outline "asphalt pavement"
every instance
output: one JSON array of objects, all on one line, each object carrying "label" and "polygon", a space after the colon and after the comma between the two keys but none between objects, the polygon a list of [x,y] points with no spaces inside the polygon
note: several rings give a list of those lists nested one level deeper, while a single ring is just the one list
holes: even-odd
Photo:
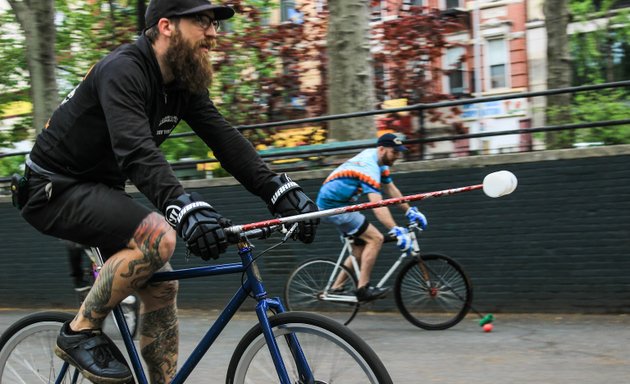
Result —
[{"label": "asphalt pavement", "polygon": [[[360,312],[349,327],[366,341],[378,354],[388,369],[394,383],[442,383],[491,384],[495,383],[592,384],[630,384],[630,315],[523,314],[495,314],[494,329],[486,334],[479,325],[477,316],[471,315],[451,329],[440,331],[426,331],[413,326],[397,313],[378,313]],[[240,338],[256,321],[252,313],[239,313],[211,348],[187,382],[192,384],[225,383],[225,372],[232,353]],[[188,355],[216,317],[218,312],[182,310],[180,314],[180,364]],[[0,309],[0,330],[4,331],[11,323],[33,311],[9,309]]]}]

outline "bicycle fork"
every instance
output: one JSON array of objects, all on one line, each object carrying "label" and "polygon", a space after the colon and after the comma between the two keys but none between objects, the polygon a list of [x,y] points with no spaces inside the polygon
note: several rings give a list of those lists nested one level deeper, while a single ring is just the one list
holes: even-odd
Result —
[{"label": "bicycle fork", "polygon": [[[262,281],[256,262],[253,258],[252,251],[252,245],[246,240],[240,242],[238,246],[243,265],[247,266],[246,271],[248,285],[255,298],[258,302],[256,306],[256,313],[260,324],[273,362],[281,384],[292,384],[287,372],[287,368],[281,353],[268,316],[269,311],[275,314],[286,312],[286,309],[279,298],[269,298]],[[287,345],[300,376],[299,383],[315,383],[314,377],[296,335],[291,333],[284,336],[284,340]]]}]

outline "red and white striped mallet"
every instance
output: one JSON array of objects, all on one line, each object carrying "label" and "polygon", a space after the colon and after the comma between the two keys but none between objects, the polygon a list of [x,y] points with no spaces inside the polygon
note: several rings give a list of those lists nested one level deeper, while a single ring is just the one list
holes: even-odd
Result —
[{"label": "red and white striped mallet", "polygon": [[517,186],[517,180],[514,174],[504,170],[488,174],[484,179],[482,184],[473,185],[450,189],[405,196],[387,199],[375,202],[364,203],[291,216],[267,220],[248,224],[232,226],[224,229],[229,233],[237,234],[251,230],[268,227],[276,225],[287,224],[345,213],[359,211],[408,202],[424,200],[431,198],[446,196],[475,190],[482,189],[487,196],[495,198],[507,195],[513,192]]}]

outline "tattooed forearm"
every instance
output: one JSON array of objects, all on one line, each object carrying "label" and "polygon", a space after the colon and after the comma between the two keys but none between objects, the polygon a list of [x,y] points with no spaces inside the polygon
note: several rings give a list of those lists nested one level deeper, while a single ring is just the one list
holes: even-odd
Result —
[{"label": "tattooed forearm", "polygon": [[91,289],[83,304],[83,316],[89,320],[96,326],[100,328],[105,317],[112,307],[107,305],[111,301],[113,281],[116,272],[122,264],[122,260],[107,263],[105,264],[99,273],[99,276],[94,285]]},{"label": "tattooed forearm", "polygon": [[178,323],[175,305],[168,306],[142,315],[142,325],[141,329],[143,345],[141,351],[142,355],[150,368],[151,383],[168,383],[175,374],[177,368],[178,346]]}]

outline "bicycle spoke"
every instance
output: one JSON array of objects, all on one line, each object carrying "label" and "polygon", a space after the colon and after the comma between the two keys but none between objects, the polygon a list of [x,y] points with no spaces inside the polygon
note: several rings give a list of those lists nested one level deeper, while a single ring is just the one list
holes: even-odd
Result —
[{"label": "bicycle spoke", "polygon": [[[0,354],[0,383],[33,384],[42,383],[46,384],[55,383],[63,365],[63,363],[53,352],[61,324],[72,317],[71,315],[57,312],[46,312],[28,316],[17,323],[4,333]],[[74,370],[69,370],[61,380],[62,384],[89,382]],[[74,373],[75,379],[71,379]]]},{"label": "bicycle spoke", "polygon": [[355,315],[359,308],[354,295],[356,288],[356,281],[345,267],[341,266],[336,270],[347,275],[343,287],[343,293],[335,293],[325,292],[326,286],[337,276],[332,276],[336,263],[330,260],[323,259],[307,260],[297,267],[288,278],[285,288],[285,303],[290,310],[311,311],[318,312],[330,316],[343,323],[348,324]]}]

